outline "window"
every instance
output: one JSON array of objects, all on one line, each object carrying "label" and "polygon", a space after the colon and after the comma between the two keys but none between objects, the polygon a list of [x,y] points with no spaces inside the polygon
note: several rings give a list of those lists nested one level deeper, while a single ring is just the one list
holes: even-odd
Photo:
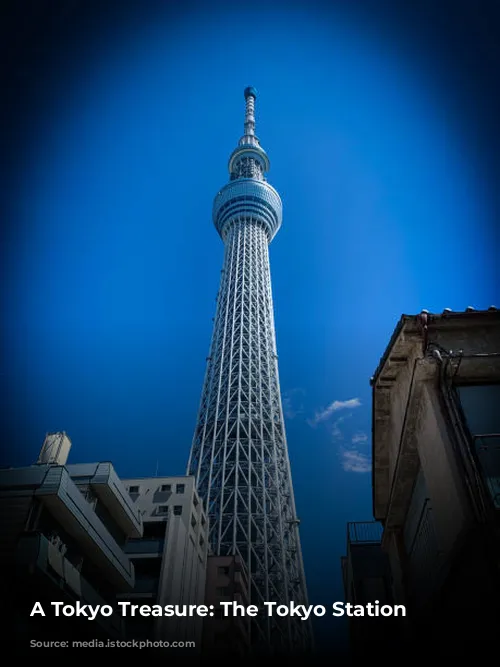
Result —
[{"label": "window", "polygon": [[156,539],[165,537],[166,525],[166,521],[149,521],[143,523],[143,539]]},{"label": "window", "polygon": [[176,516],[180,516],[182,513],[182,506],[174,506],[173,510],[173,514]]},{"label": "window", "polygon": [[221,566],[219,567],[218,568],[218,575],[229,575],[229,571],[230,571],[228,566]]},{"label": "window", "polygon": [[168,506],[166,505],[162,505],[158,506],[158,514],[160,514],[164,515],[168,514]]},{"label": "window", "polygon": [[486,487],[496,508],[500,510],[500,384],[457,386],[456,390],[467,428],[471,437],[475,457]]},{"label": "window", "polygon": [[176,493],[181,494],[183,494],[185,490],[185,485],[183,484],[177,484],[176,487]]},{"label": "window", "polygon": [[193,504],[195,508],[197,507],[199,503],[196,493],[193,496]]},{"label": "window", "polygon": [[201,519],[201,525],[204,526],[205,526],[206,522],[205,516],[206,515],[202,514]]},{"label": "window", "polygon": [[191,525],[194,529],[195,528],[197,524],[195,516],[192,513],[191,520]]},{"label": "window", "polygon": [[128,488],[130,494],[135,494],[139,493],[139,486],[130,486],[129,489]]},{"label": "window", "polygon": [[160,491],[163,492],[170,492],[171,490],[171,485],[169,484],[163,484],[165,485],[161,485]]},{"label": "window", "polygon": [[204,544],[204,540],[202,536],[200,534],[199,541],[199,546],[202,547],[203,547]]},{"label": "window", "polygon": [[160,575],[162,558],[134,558],[133,561],[136,577],[140,579],[147,577],[151,577],[156,579]]}]

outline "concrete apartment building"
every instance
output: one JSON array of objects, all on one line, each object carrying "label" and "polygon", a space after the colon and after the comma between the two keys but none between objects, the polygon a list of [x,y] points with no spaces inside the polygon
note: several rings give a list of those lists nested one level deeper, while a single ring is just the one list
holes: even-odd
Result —
[{"label": "concrete apartment building", "polygon": [[243,561],[239,556],[225,556],[209,555],[207,562],[206,593],[205,598],[206,604],[214,607],[214,617],[208,618],[204,621],[203,638],[203,648],[204,654],[243,656],[247,655],[250,648],[250,617],[246,616],[233,615],[225,616],[221,602],[235,602],[246,607],[250,604],[248,596],[248,578]]},{"label": "concrete apartment building", "polygon": [[[142,536],[141,518],[111,464],[107,462],[77,465],[66,465],[71,442],[63,432],[47,435],[37,464],[28,467],[0,470],[0,584],[12,628],[5,635],[15,637],[27,648],[31,639],[123,639],[124,623],[119,613],[106,617],[98,615],[93,623],[84,618],[65,617],[56,619],[50,602],[59,601],[69,604],[115,605],[117,593],[131,590],[135,582],[133,563],[123,550],[126,539]],[[29,616],[35,602],[41,602],[47,617]]]},{"label": "concrete apartment building", "polygon": [[392,592],[395,603],[407,605],[414,647],[425,647],[449,655],[495,641],[500,619],[498,600],[500,592],[500,312],[495,307],[481,312],[470,308],[462,312],[445,311],[437,315],[424,311],[418,315],[401,317],[371,381],[373,396],[372,446],[373,450],[373,515],[384,526],[380,545],[390,559]]},{"label": "concrete apartment building", "polygon": [[[208,545],[207,534],[208,522],[191,476],[129,479],[123,481],[136,511],[140,515],[143,525],[143,537],[128,540],[125,550],[135,565],[136,579],[134,590],[120,595],[118,599],[122,601],[129,600],[132,604],[187,605],[192,604],[205,605],[205,586]],[[190,653],[201,650],[203,617],[137,617],[125,619],[127,637],[176,642],[196,642]]]}]

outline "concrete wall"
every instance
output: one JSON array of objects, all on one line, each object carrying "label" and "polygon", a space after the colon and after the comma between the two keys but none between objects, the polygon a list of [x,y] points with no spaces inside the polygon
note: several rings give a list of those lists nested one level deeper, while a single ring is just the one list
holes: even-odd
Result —
[{"label": "concrete wall", "polygon": [[[460,419],[460,413],[452,408],[448,397],[443,398],[440,373],[442,364],[432,351],[439,349],[443,360],[451,352],[454,356],[449,363],[448,372],[455,383],[490,383],[500,381],[500,362],[498,357],[474,357],[474,355],[500,352],[500,321],[497,312],[430,317],[427,331],[424,335],[410,318],[391,343],[391,349],[385,353],[384,362],[374,382],[374,471],[376,516],[386,523],[383,545],[391,562],[395,602],[424,604],[447,586],[451,576],[460,581],[456,568],[464,549],[470,549],[470,540],[476,535],[478,490],[482,481],[469,473],[475,466],[465,459],[471,458],[466,429]],[[467,568],[469,577],[479,577],[482,562],[479,556],[473,569]],[[417,364],[411,399],[407,401],[416,358],[422,359]],[[428,346],[424,355],[422,342]],[[477,553],[482,548],[478,542]]]},{"label": "concrete wall", "polygon": [[[248,582],[240,561],[234,556],[209,556],[207,563],[206,596],[206,604],[214,606],[215,616],[207,620],[204,625],[204,647],[206,651],[213,651],[217,653],[227,652],[245,654],[250,647],[250,617],[230,616],[224,618],[220,605],[221,601],[235,601],[239,604],[248,605]],[[225,594],[221,594],[223,589]]]},{"label": "concrete wall", "polygon": [[[153,522],[162,522],[166,524],[164,548],[161,565],[157,597],[150,603],[164,605],[204,604],[205,593],[206,564],[208,545],[208,522],[194,486],[194,477],[167,477],[128,479],[124,482],[144,523]],[[154,620],[154,638],[170,641],[195,641],[197,646],[201,648],[202,628],[203,618],[165,617]],[[135,487],[139,487],[137,494],[129,491]],[[163,491],[162,487],[171,487]]]}]

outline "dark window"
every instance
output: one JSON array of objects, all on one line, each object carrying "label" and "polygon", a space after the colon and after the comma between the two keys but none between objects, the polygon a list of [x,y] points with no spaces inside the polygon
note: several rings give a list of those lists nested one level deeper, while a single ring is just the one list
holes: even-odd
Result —
[{"label": "dark window", "polygon": [[133,559],[135,575],[135,583],[134,592],[145,595],[147,594],[156,596],[157,592],[161,569],[162,558],[159,557],[155,558],[143,558]]},{"label": "dark window", "polygon": [[139,558],[137,559],[133,559],[134,568],[136,577],[159,577],[161,568],[162,558]]},{"label": "dark window", "polygon": [[166,505],[162,505],[158,506],[158,514],[160,514],[164,515],[168,514],[168,506]]},{"label": "dark window", "polygon": [[177,484],[176,487],[176,493],[181,494],[183,494],[185,490],[185,485],[183,484]]},{"label": "dark window", "polygon": [[129,492],[130,494],[139,493],[139,486],[130,486],[129,488]]},{"label": "dark window", "polygon": [[164,484],[166,485],[161,485],[161,492],[170,492],[171,490],[171,485],[169,484]]},{"label": "dark window", "polygon": [[197,523],[196,520],[195,516],[193,515],[192,514],[191,520],[191,524],[193,528],[195,528]]},{"label": "dark window", "polygon": [[174,506],[173,510],[173,514],[176,516],[180,516],[182,513],[182,506]]},{"label": "dark window", "polygon": [[166,530],[166,521],[151,521],[143,523],[143,538],[145,539],[164,538]]},{"label": "dark window", "polygon": [[486,487],[496,508],[500,508],[500,384],[489,384],[487,385],[479,385],[457,386],[456,390],[468,431],[471,437],[474,453]]},{"label": "dark window", "polygon": [[222,566],[218,567],[218,574],[221,575],[229,575],[229,571],[230,571],[228,566]]}]

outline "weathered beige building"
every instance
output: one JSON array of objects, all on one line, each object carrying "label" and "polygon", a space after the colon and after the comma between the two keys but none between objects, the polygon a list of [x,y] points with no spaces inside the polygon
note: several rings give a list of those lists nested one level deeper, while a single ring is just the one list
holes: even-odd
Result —
[{"label": "weathered beige building", "polygon": [[423,313],[401,317],[371,382],[373,390],[372,440],[373,454],[373,517],[383,525],[382,547],[390,559],[394,600],[407,606],[410,629],[416,646],[427,646],[427,640],[448,655],[480,641],[493,641],[499,628],[500,590],[499,586],[500,564],[499,533],[500,521],[500,312],[495,308],[480,312],[470,308],[463,312]]}]

